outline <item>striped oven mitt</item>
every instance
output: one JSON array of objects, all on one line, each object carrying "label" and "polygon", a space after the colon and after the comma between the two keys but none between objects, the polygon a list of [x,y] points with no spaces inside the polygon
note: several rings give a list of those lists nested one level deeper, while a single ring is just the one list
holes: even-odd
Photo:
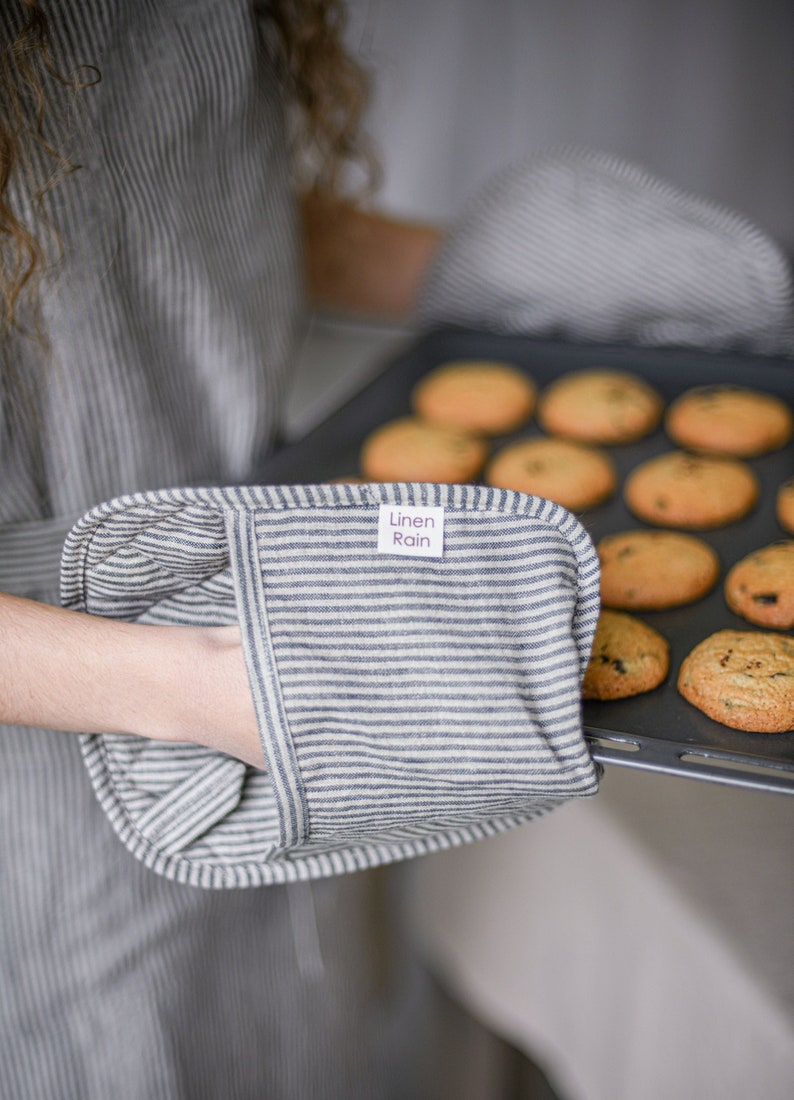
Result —
[{"label": "striped oven mitt", "polygon": [[681,191],[638,166],[608,154],[586,150],[568,149],[527,159],[496,174],[474,198],[450,232],[426,280],[420,296],[417,319],[422,328],[453,324],[500,333],[579,341],[731,349],[757,354],[794,355],[794,299],[789,261],[779,246],[747,219],[708,200]]},{"label": "striped oven mitt", "polygon": [[240,624],[267,768],[264,772],[207,749],[112,735],[82,737],[82,752],[99,800],[124,844],[150,868],[174,880],[212,888],[260,885],[352,871],[481,838],[530,820],[568,798],[596,793],[597,773],[582,735],[580,687],[598,616],[598,560],[589,537],[574,515],[552,502],[503,490],[470,485],[376,484],[184,489],[128,496],[97,507],[74,527],[64,546],[61,596],[66,607],[126,620],[165,624]]}]

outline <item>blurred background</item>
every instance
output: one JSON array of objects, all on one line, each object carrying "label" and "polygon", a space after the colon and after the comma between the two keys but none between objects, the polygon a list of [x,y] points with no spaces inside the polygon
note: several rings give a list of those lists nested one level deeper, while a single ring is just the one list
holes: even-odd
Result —
[{"label": "blurred background", "polygon": [[349,0],[349,48],[374,72],[374,101],[367,121],[385,171],[377,206],[393,214],[447,224],[496,168],[534,153],[568,143],[602,150],[636,161],[675,184],[740,210],[794,252],[794,4],[787,0],[529,0]]}]

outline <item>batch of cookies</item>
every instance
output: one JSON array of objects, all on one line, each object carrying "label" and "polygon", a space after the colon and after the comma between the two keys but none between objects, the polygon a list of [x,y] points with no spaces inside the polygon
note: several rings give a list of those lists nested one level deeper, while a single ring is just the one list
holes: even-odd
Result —
[{"label": "batch of cookies", "polygon": [[[655,689],[670,673],[669,641],[637,613],[684,606],[704,598],[719,582],[723,568],[715,550],[694,532],[712,530],[739,521],[756,507],[761,489],[748,460],[785,446],[794,434],[793,412],[781,398],[752,388],[727,385],[693,387],[668,404],[641,376],[599,367],[565,373],[541,390],[525,372],[506,362],[460,361],[443,364],[425,376],[411,393],[412,414],[378,426],[365,440],[360,455],[361,478],[370,481],[483,482],[488,485],[546,497],[580,514],[610,499],[622,486],[609,448],[644,439],[662,424],[672,448],[633,467],[622,483],[623,502],[638,521],[650,525],[608,535],[596,545],[602,568],[602,610],[583,686],[584,698],[615,700]],[[733,564],[722,581],[726,606],[754,629],[723,629],[703,639],[684,659],[677,673],[677,690],[691,704],[725,726],[750,732],[776,733],[794,730],[794,638],[784,632],[794,629],[794,539],[780,539]],[[782,534],[794,535],[794,476],[777,489],[776,514]],[[544,434],[498,440],[527,427],[533,419]]]}]

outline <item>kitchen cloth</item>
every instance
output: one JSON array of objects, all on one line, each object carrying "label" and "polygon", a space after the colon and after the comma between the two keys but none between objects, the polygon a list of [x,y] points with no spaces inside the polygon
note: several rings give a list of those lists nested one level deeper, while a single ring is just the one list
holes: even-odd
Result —
[{"label": "kitchen cloth", "polygon": [[635,164],[601,151],[565,149],[531,157],[496,173],[476,195],[451,230],[424,282],[417,308],[417,322],[424,328],[452,324],[501,333],[578,341],[730,349],[756,354],[794,355],[794,300],[790,262],[780,247],[748,219],[709,200],[682,191]]},{"label": "kitchen cloth", "polygon": [[[178,489],[125,496],[97,507],[77,522],[67,538],[62,561],[62,603],[71,609],[142,623],[224,625],[239,622],[267,768],[263,771],[199,746],[169,744],[123,735],[83,735],[82,752],[100,803],[125,846],[147,866],[171,879],[211,888],[261,885],[346,872],[475,840],[530,820],[567,799],[597,793],[598,774],[582,734],[580,688],[598,616],[599,563],[590,537],[571,512],[548,500],[476,485],[376,484]],[[426,515],[443,520],[442,556],[416,557],[377,550],[381,504],[396,523],[423,534]]]}]

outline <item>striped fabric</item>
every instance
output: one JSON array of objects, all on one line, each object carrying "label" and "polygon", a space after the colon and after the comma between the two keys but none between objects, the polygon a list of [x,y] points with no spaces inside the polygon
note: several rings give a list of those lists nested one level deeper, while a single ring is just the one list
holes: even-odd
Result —
[{"label": "striped fabric", "polygon": [[[66,75],[96,65],[101,81],[72,95],[54,80],[48,82],[47,132],[58,149],[81,167],[46,192],[43,212],[59,233],[61,259],[52,266],[42,288],[42,325],[48,346],[11,333],[4,337],[3,357],[28,392],[9,401],[0,386],[0,457],[3,473],[0,527],[45,519],[60,525],[61,535],[91,506],[122,493],[182,484],[227,484],[244,480],[277,436],[298,317],[300,286],[292,192],[279,80],[250,3],[240,0],[135,0],[45,0],[56,63]],[[47,555],[47,573],[29,577],[30,567],[1,541],[5,588],[23,594],[57,593],[57,560]],[[10,201],[23,220],[51,242],[20,178],[13,177]],[[12,41],[26,16],[22,3],[0,3],[0,44]],[[54,166],[37,146],[31,146],[32,170],[38,180],[49,178]]]},{"label": "striped fabric", "polygon": [[[47,193],[44,210],[59,232],[63,254],[42,285],[42,326],[48,347],[6,333],[0,350],[0,589],[58,603],[61,542],[75,521],[98,502],[128,492],[178,485],[245,481],[276,435],[299,305],[299,269],[281,90],[250,0],[39,0],[50,22],[54,62],[62,73],[95,64],[103,80],[72,98],[57,81],[48,81],[47,133],[81,168]],[[0,729],[0,1097],[4,1100],[350,1100],[417,1100],[420,1063],[432,1030],[428,1001],[418,997],[417,960],[404,948],[397,874],[349,875],[258,890],[204,891],[156,876],[124,850],[97,801],[76,737],[54,730]],[[141,825],[166,851],[182,851],[187,835],[169,826],[169,786],[182,766],[203,814],[231,813],[231,779],[243,766],[171,747],[159,777],[157,759],[145,758],[129,781],[142,783]],[[14,39],[27,13],[21,0],[1,0],[0,48]],[[254,860],[231,831],[215,843],[214,860]],[[24,187],[10,194],[19,215],[31,222]],[[245,785],[241,810],[258,803],[254,776]],[[30,154],[40,179],[52,169],[34,147]],[[266,812],[250,810],[267,831]],[[22,389],[9,398],[9,379]]]},{"label": "striped fabric", "polygon": [[640,167],[608,154],[576,148],[530,158],[498,172],[471,202],[449,234],[426,281],[418,311],[422,325],[457,324],[498,332],[587,341],[656,345],[686,345],[709,349],[734,348],[760,354],[794,355],[794,293],[789,260],[775,242],[743,216],[661,181]]},{"label": "striped fabric", "polygon": [[76,516],[70,519],[60,517],[0,525],[0,591],[13,593],[53,603],[54,578],[58,576],[64,540],[70,529],[80,517]]},{"label": "striped fabric", "polygon": [[[549,501],[482,486],[401,485],[257,487],[169,491],[124,497],[93,510],[73,530],[65,546],[62,577],[64,605],[90,613],[150,623],[240,624],[267,768],[265,773],[195,746],[174,747],[113,734],[83,738],[85,760],[101,804],[124,843],[145,865],[174,880],[210,887],[253,885],[332,875],[464,843],[530,820],[567,798],[595,794],[598,779],[582,735],[580,685],[598,615],[598,560],[588,535],[572,514]],[[410,558],[377,551],[379,508],[383,504],[406,508],[431,506],[444,508],[444,556]]]}]

